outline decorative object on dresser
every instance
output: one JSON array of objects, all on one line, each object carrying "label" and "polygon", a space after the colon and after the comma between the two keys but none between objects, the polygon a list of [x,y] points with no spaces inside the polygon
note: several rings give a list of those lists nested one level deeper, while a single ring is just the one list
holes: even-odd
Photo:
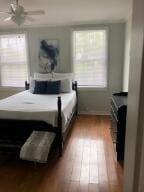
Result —
[{"label": "decorative object on dresser", "polygon": [[126,92],[121,92],[119,93],[115,93],[112,95],[111,102],[111,121],[112,119],[111,131],[113,142],[116,146],[117,158],[118,161],[123,160],[124,160],[125,136],[126,123],[127,105],[127,99],[128,93]]}]

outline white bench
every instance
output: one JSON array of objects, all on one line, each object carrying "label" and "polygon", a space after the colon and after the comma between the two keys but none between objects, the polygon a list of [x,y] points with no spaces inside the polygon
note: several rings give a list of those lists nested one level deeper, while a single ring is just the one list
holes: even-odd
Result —
[{"label": "white bench", "polygon": [[47,161],[48,156],[51,146],[52,142],[53,142],[55,137],[55,133],[43,131],[33,131],[32,133],[21,148],[20,153],[20,157],[21,159],[30,161],[42,163],[46,163]]}]

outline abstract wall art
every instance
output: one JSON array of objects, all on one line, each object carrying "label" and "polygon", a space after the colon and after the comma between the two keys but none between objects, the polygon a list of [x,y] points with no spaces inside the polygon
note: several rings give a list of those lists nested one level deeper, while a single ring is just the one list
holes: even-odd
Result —
[{"label": "abstract wall art", "polygon": [[40,40],[39,58],[39,63],[40,71],[43,72],[48,73],[46,72],[50,73],[48,72],[53,72],[56,67],[59,63],[59,51],[58,40],[48,40],[42,39],[44,40]]}]

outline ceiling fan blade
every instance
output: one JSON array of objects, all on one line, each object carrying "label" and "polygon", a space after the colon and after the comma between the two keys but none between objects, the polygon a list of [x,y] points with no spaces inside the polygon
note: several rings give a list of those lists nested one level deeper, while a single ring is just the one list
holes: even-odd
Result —
[{"label": "ceiling fan blade", "polygon": [[11,11],[14,13],[16,10],[17,5],[13,4],[10,4]]},{"label": "ceiling fan blade", "polygon": [[4,21],[9,21],[13,18],[11,17],[7,17],[9,18],[5,18]]},{"label": "ceiling fan blade", "polygon": [[45,14],[45,11],[43,10],[38,10],[34,11],[25,11],[25,14],[28,15],[41,15]]},{"label": "ceiling fan blade", "polygon": [[8,12],[0,11],[0,14],[11,14],[11,12]]},{"label": "ceiling fan blade", "polygon": [[26,16],[26,19],[31,22],[34,22],[35,20],[35,19],[29,16]]}]

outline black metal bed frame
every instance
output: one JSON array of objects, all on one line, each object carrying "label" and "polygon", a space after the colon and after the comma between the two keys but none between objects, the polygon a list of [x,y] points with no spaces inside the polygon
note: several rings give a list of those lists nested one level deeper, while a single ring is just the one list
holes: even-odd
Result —
[{"label": "black metal bed frame", "polygon": [[[7,119],[0,119],[0,151],[19,151],[21,147],[24,143],[31,133],[31,132],[35,130],[40,131],[47,131],[56,133],[57,143],[59,152],[59,156],[62,156],[64,142],[66,138],[70,128],[71,127],[70,124],[72,121],[75,115],[77,115],[78,105],[78,99],[77,82],[73,82],[75,83],[72,83],[72,89],[76,91],[77,101],[76,99],[76,104],[74,108],[73,112],[67,124],[66,125],[67,128],[65,132],[63,134],[62,129],[62,113],[61,109],[62,103],[61,98],[62,97],[58,96],[57,103],[58,110],[57,119],[57,125],[58,126],[54,127],[50,124],[47,123],[43,121],[37,120],[27,120]],[[25,88],[28,89],[29,89],[29,85],[26,81],[25,83]]]}]

